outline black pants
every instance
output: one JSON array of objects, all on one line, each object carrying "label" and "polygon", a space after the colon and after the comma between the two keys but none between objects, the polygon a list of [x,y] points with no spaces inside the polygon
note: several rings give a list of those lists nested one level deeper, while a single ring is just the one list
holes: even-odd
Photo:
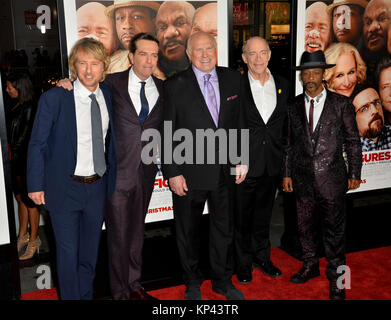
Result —
[{"label": "black pants", "polygon": [[189,190],[185,197],[180,197],[174,194],[173,195],[174,217],[176,229],[176,239],[182,266],[184,271],[184,281],[187,286],[197,285],[201,285],[204,279],[199,267],[200,249],[201,238],[203,235],[201,228],[201,220],[203,211],[206,201],[208,201],[208,207],[210,228],[209,233],[209,258],[210,262],[212,286],[215,288],[224,288],[231,283],[231,279],[233,272],[233,216],[234,194],[234,185],[231,177],[226,179],[221,172],[218,187],[214,190]]},{"label": "black pants", "polygon": [[115,300],[129,298],[129,291],[138,291],[141,287],[140,281],[142,268],[142,252],[144,241],[145,217],[152,194],[153,190],[153,182],[149,185],[144,185],[141,172],[138,172],[133,179],[139,179],[134,188],[128,192],[123,191],[117,186],[113,195],[108,202],[108,210],[106,216],[107,240],[109,259],[109,266],[110,284],[112,296]]},{"label": "black pants", "polygon": [[269,237],[271,216],[277,188],[281,178],[277,176],[262,176],[260,177],[247,177],[245,181],[241,184],[237,186],[236,200],[235,227],[235,246],[238,262],[238,268],[249,268],[252,264],[252,260],[254,256],[261,261],[268,261],[270,258],[270,252],[271,246]]},{"label": "black pants", "polygon": [[322,234],[322,238],[325,251],[325,255],[328,262],[326,273],[328,278],[333,281],[337,276],[336,271],[338,267],[345,264],[345,231],[346,223],[345,200],[345,194],[336,194],[332,197],[328,197],[322,196],[320,192],[314,192],[313,196],[297,196],[298,227],[299,231],[299,236],[303,252],[303,259],[305,263],[310,264],[317,263],[319,258],[318,251],[319,232],[317,230],[320,223]]}]

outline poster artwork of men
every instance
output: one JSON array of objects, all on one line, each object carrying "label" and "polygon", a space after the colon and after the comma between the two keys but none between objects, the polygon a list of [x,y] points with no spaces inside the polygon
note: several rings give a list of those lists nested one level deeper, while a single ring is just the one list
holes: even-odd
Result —
[{"label": "poster artwork of men", "polygon": [[[378,150],[391,150],[390,110],[391,64],[391,0],[331,0],[311,1],[307,0],[303,17],[305,17],[304,40],[304,46],[297,49],[297,54],[301,55],[303,51],[313,52],[319,50],[324,51],[328,65],[333,63],[337,66],[328,70],[324,80],[327,81],[328,89],[349,97],[355,108],[357,125],[360,132],[363,153]],[[376,176],[374,170],[370,175],[376,185]],[[380,180],[381,172],[379,163],[378,175]],[[362,176],[368,178],[363,171]]]},{"label": "poster artwork of men", "polygon": [[217,1],[134,1],[126,0],[94,1],[76,0],[78,38],[91,37],[96,39],[103,43],[108,53],[111,57],[111,62],[108,73],[113,73],[127,70],[131,65],[129,58],[129,44],[134,35],[141,32],[149,33],[157,37],[160,43],[159,62],[153,75],[163,80],[172,75],[189,67],[189,63],[186,53],[187,40],[191,34],[197,31],[204,31],[210,33],[217,39]]}]

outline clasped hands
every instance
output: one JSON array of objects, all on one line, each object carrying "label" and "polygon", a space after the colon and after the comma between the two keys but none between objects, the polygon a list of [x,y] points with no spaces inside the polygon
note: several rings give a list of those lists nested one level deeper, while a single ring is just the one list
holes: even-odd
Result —
[{"label": "clasped hands", "polygon": [[[169,185],[172,192],[179,196],[185,196],[188,191],[186,180],[183,175],[179,175],[171,178],[169,178]],[[236,168],[236,176],[235,183],[238,184],[242,183],[244,181],[248,171],[248,166],[244,165],[237,165]]]}]

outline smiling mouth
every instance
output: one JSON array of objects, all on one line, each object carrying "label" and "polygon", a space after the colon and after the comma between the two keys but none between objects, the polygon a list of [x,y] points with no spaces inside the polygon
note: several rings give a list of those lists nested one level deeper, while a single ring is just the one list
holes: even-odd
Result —
[{"label": "smiling mouth", "polygon": [[320,50],[321,48],[321,44],[317,43],[307,43],[306,46],[308,47],[309,51],[313,51]]}]

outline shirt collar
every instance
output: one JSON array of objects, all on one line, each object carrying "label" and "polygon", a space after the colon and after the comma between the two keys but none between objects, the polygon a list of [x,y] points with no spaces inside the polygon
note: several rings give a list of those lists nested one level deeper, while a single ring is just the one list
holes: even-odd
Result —
[{"label": "shirt collar", "polygon": [[[252,85],[258,83],[256,84],[260,84],[260,82],[258,80],[254,79],[250,72],[248,70],[248,75],[251,86]],[[265,86],[272,78],[272,75],[269,69],[267,68],[266,67],[266,71],[269,75],[269,79],[265,82]]]},{"label": "shirt collar", "polygon": [[78,78],[74,81],[74,88],[76,95],[80,96],[82,98],[90,98],[88,97],[92,94],[95,94],[96,97],[99,97],[101,93],[101,91],[99,85],[98,85],[97,89],[93,92],[89,91],[80,81]]},{"label": "shirt collar", "polygon": [[193,65],[192,64],[192,68],[198,80],[204,80],[203,77],[206,74],[211,74],[211,76],[210,80],[213,80],[218,79],[217,76],[216,68],[213,68],[211,72],[207,73],[204,72],[200,70]]},{"label": "shirt collar", "polygon": [[322,98],[326,97],[326,90],[324,86],[323,89],[321,93],[314,98],[310,97],[305,91],[305,94],[304,95],[307,102],[310,102],[311,99],[314,99],[316,104],[318,104],[321,100]]},{"label": "shirt collar", "polygon": [[137,84],[141,86],[140,82],[144,82],[146,83],[146,87],[151,85],[153,80],[151,75],[145,80],[141,80],[134,72],[132,67],[129,72],[129,79],[130,79],[129,83],[134,85]]}]

